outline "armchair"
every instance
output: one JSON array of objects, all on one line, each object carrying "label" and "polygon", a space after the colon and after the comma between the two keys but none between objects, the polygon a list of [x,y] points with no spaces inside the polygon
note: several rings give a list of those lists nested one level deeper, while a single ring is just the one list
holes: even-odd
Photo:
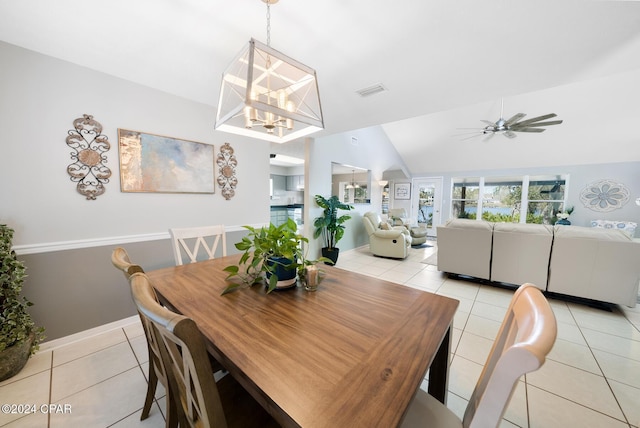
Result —
[{"label": "armchair", "polygon": [[413,226],[411,225],[406,212],[405,208],[396,208],[392,209],[389,209],[389,215],[393,220],[393,225],[403,225],[409,230],[412,241],[411,246],[419,246],[426,243],[427,237],[427,232],[426,228],[415,225]]},{"label": "armchair", "polygon": [[[403,259],[408,256],[411,243],[411,237],[408,230],[403,226],[389,226],[381,221],[379,214],[375,212],[367,212],[363,217],[364,226],[369,236],[370,245],[370,249],[373,254],[378,256]],[[382,229],[386,227],[389,229]]]}]

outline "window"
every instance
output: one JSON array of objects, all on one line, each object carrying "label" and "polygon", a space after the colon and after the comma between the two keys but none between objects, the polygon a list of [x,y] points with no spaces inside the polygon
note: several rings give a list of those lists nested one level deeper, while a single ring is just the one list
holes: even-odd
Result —
[{"label": "window", "polygon": [[476,218],[478,210],[479,182],[480,178],[454,178],[453,181],[452,206],[452,216],[455,218]]},{"label": "window", "polygon": [[482,217],[484,220],[498,222],[519,222],[522,205],[522,194],[523,182],[522,177],[505,177],[501,178],[486,178],[483,189],[482,210]]},{"label": "window", "polygon": [[556,214],[564,210],[564,204],[566,193],[566,177],[560,176],[534,176],[530,177],[528,194],[527,219],[528,223],[554,224],[557,219]]},{"label": "window", "polygon": [[554,224],[557,218],[556,214],[564,209],[568,176],[560,174],[558,175],[490,177],[461,177],[452,179],[452,217],[476,219],[481,212],[481,218],[488,221],[501,222]]}]

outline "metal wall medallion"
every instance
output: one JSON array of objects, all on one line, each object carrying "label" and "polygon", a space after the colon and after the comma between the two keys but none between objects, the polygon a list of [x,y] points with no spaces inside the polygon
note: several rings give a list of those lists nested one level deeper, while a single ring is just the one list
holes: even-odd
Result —
[{"label": "metal wall medallion", "polygon": [[91,115],[84,114],[82,118],[78,118],[73,121],[74,130],[69,130],[65,143],[74,150],[70,155],[73,162],[66,168],[72,182],[77,182],[77,191],[89,200],[94,200],[105,192],[104,184],[108,183],[111,175],[111,170],[105,166],[107,159],[106,153],[110,148],[107,136],[102,135],[102,125],[93,119]]},{"label": "metal wall medallion", "polygon": [[591,183],[585,187],[580,194],[580,199],[584,206],[594,211],[601,212],[608,212],[622,207],[629,201],[630,193],[624,184],[618,183],[607,179]]},{"label": "metal wall medallion", "polygon": [[229,143],[224,143],[221,147],[216,162],[219,169],[219,173],[217,178],[217,182],[221,188],[221,193],[226,200],[230,200],[235,194],[235,189],[237,185],[236,171],[237,161],[232,148]]}]

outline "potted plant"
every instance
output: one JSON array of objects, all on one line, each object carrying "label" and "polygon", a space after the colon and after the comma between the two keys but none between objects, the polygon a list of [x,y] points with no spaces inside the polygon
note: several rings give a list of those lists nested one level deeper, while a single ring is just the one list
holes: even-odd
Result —
[{"label": "potted plant", "polygon": [[44,329],[36,327],[31,317],[27,311],[28,307],[32,305],[21,293],[24,281],[26,276],[24,263],[18,260],[15,253],[12,249],[13,230],[6,225],[0,225],[0,381],[10,378],[19,372],[24,366],[29,358],[38,348],[38,344],[44,337],[43,333]]},{"label": "potted plant", "polygon": [[556,225],[571,225],[571,223],[568,219],[568,218],[574,210],[574,208],[570,207],[565,210],[566,211],[560,212],[559,211],[556,215],[557,218],[555,222]]},{"label": "potted plant", "polygon": [[[276,289],[289,288],[296,286],[296,276],[304,277],[304,272],[307,267],[325,259],[311,260],[307,259],[303,250],[303,243],[308,243],[308,239],[297,232],[297,225],[291,218],[279,226],[271,224],[267,227],[255,228],[248,226],[244,226],[249,232],[241,241],[235,244],[236,248],[243,252],[238,264],[228,266],[223,270],[229,273],[226,279],[231,283],[224,289],[222,295],[247,286],[251,286],[262,281],[264,275],[267,281],[267,294]],[[229,281],[234,279],[238,281]]]},{"label": "potted plant", "polygon": [[339,240],[343,237],[345,228],[344,223],[352,217],[349,215],[343,215],[338,217],[338,210],[350,210],[355,207],[341,202],[339,198],[334,195],[327,199],[320,195],[315,195],[315,200],[317,205],[324,209],[322,216],[318,217],[314,220],[314,238],[322,237],[323,242],[322,253],[323,257],[330,259],[332,264],[336,263],[338,258],[339,250],[336,246]]}]

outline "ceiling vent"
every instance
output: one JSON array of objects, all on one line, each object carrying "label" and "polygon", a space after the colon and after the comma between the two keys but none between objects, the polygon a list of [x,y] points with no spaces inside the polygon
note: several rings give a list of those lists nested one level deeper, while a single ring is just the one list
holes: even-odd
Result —
[{"label": "ceiling vent", "polygon": [[365,97],[373,95],[382,92],[387,91],[387,89],[383,84],[379,83],[376,84],[356,91],[360,96]]}]

